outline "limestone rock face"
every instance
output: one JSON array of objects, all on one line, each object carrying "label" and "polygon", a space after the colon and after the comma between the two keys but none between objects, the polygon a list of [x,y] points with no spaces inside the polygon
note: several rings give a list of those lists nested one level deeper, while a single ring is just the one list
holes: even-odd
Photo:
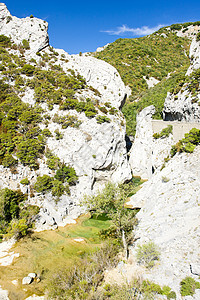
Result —
[{"label": "limestone rock face", "polygon": [[[20,184],[20,180],[27,177],[32,187],[36,181],[37,176],[41,176],[45,175],[53,176],[52,172],[45,163],[45,158],[39,159],[39,169],[35,171],[21,165],[17,165],[17,174],[12,174],[8,168],[0,167],[1,176],[0,181],[0,188],[9,188],[16,189],[20,186],[21,190],[29,195],[28,203],[39,205],[40,209],[40,213],[37,220],[37,230],[55,228],[59,225],[63,225],[67,222],[72,222],[72,217],[75,218],[84,210],[78,204],[84,195],[94,193],[108,181],[119,182],[123,182],[131,178],[131,170],[128,163],[125,139],[125,123],[123,115],[119,110],[122,102],[126,96],[127,90],[119,74],[116,69],[105,62],[97,59],[86,54],[80,55],[71,55],[60,49],[46,48],[40,54],[52,55],[52,52],[56,53],[56,60],[55,65],[60,66],[67,75],[71,72],[82,75],[86,80],[87,87],[83,90],[76,92],[75,97],[80,100],[90,98],[93,102],[102,105],[109,102],[112,108],[116,108],[113,115],[109,114],[110,123],[98,124],[95,118],[87,118],[84,112],[80,113],[74,110],[63,111],[59,109],[58,105],[54,105],[51,111],[45,103],[41,104],[42,107],[51,118],[48,127],[52,134],[47,140],[47,145],[54,155],[58,156],[62,162],[73,167],[78,175],[78,183],[74,186],[70,187],[70,195],[63,195],[56,203],[50,192],[44,195],[35,193],[34,197],[30,197],[30,188]],[[24,52],[24,56],[28,63],[32,57],[39,63],[42,57],[35,54],[40,46],[40,49],[48,37],[47,30],[47,23],[36,18],[29,17],[21,19],[11,16],[5,5],[6,4],[0,4],[0,17],[2,21],[0,25],[0,33],[11,37],[16,44],[21,43],[24,38],[29,41],[31,49]],[[52,121],[55,114],[63,117],[69,114],[77,117],[81,122],[80,128],[74,128],[70,127],[63,129],[61,125]],[[34,93],[33,89],[26,87],[22,101],[31,105],[35,105]],[[54,132],[57,128],[63,136],[63,139],[57,140]],[[47,64],[40,69],[46,70],[51,67]],[[17,56],[20,51],[11,49]],[[45,128],[45,124],[39,123],[41,129]],[[102,115],[101,111],[97,112]]]},{"label": "limestone rock face", "polygon": [[[136,230],[136,245],[152,241],[159,246],[161,254],[160,262],[150,271],[145,273],[143,276],[161,285],[169,285],[180,297],[179,290],[179,284],[182,279],[188,276],[198,279],[198,277],[190,273],[190,263],[193,270],[199,271],[200,260],[199,255],[200,231],[200,188],[199,184],[200,178],[200,167],[199,163],[200,153],[200,146],[198,146],[192,154],[188,154],[184,153],[175,155],[167,164],[163,170],[154,174],[150,180],[144,184],[140,191],[134,195],[129,203],[134,207],[138,207],[140,202],[142,208],[137,215],[139,224]],[[135,256],[135,248],[132,248],[132,255]],[[195,297],[193,299],[199,299]]]},{"label": "limestone rock face", "polygon": [[[165,100],[163,112],[163,119],[167,121],[172,121],[174,120],[192,122],[200,122],[199,113],[200,115],[200,107],[198,104],[200,100],[200,92],[195,97],[191,93],[187,88],[187,84],[183,86],[181,91],[176,95],[169,93],[168,94]],[[186,75],[190,76],[192,72],[200,68],[200,41],[196,41],[196,35],[192,41],[190,48],[190,58],[191,62],[190,66],[187,71]]]},{"label": "limestone rock face", "polygon": [[[168,94],[165,100],[163,112],[163,116],[164,120],[168,121],[172,121],[177,120],[177,121],[196,122],[200,122],[199,113],[200,115],[200,107],[197,102],[193,103],[191,93],[188,93],[190,92],[186,90],[182,93],[178,92],[178,99],[175,100],[175,95],[168,93]],[[200,94],[197,95],[197,96],[199,100],[198,101],[200,100]]]},{"label": "limestone rock face", "polygon": [[[173,143],[173,138],[171,134],[168,138],[154,140],[153,135],[152,120],[152,116],[155,111],[154,106],[149,106],[143,110],[137,117],[137,123],[135,139],[130,151],[130,157],[129,162],[134,176],[139,176],[143,179],[147,179],[151,178],[153,173],[158,169],[159,170],[162,166],[164,162],[164,158],[168,156]],[[167,121],[166,126],[167,128]]]},{"label": "limestone rock face", "polygon": [[30,52],[36,52],[49,44],[49,39],[47,31],[48,29],[48,24],[47,22],[34,17],[33,18],[29,17],[23,18],[21,19],[11,15],[4,3],[0,3],[0,34],[2,34],[11,37],[12,39],[17,45],[21,43],[23,39],[29,41],[30,47]]},{"label": "limestone rock face", "polygon": [[[113,106],[119,108],[124,98],[128,91],[123,82],[118,72],[114,67],[107,63],[101,60],[95,58],[86,54],[78,55],[70,55],[61,49],[55,49],[59,55],[57,64],[60,64],[67,73],[67,69],[72,69],[82,75],[86,80],[88,86],[91,86],[100,92],[101,95],[99,99],[100,103],[111,102]],[[59,59],[62,54],[68,60],[67,64],[65,61]]]},{"label": "limestone rock face", "polygon": [[190,52],[189,54],[191,62],[191,64],[186,74],[186,75],[190,75],[193,71],[199,68],[200,68],[200,41],[198,41],[197,42],[196,37],[194,37],[191,44],[190,48]]},{"label": "limestone rock face", "polygon": [[151,160],[152,152],[152,134],[153,136],[152,128],[151,124],[152,116],[155,112],[155,110],[154,106],[150,106],[144,109],[143,109],[141,113],[137,116],[137,123],[135,139],[130,152],[130,157],[129,161],[133,174],[134,175],[139,176],[144,179],[147,179],[151,177],[152,171],[152,164]]}]

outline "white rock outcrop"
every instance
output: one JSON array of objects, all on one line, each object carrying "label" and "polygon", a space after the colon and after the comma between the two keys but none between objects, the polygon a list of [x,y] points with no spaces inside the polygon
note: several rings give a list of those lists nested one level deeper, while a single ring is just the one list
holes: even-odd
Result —
[{"label": "white rock outcrop", "polygon": [[[190,66],[187,71],[186,75],[190,75],[193,71],[199,68],[200,68],[200,41],[198,41],[196,40],[196,36],[195,36],[192,41],[190,48],[190,52],[189,55],[191,62]],[[200,31],[200,26],[199,29]]]},{"label": "white rock outcrop", "polygon": [[129,162],[134,176],[139,176],[144,179],[147,179],[151,177],[152,171],[152,149],[153,133],[151,124],[152,116],[155,112],[155,109],[153,105],[142,110],[137,117],[137,122],[135,139],[130,151],[130,157]]},{"label": "white rock outcrop", "polygon": [[[200,98],[200,93],[197,93],[194,100],[194,96],[187,88],[187,84],[183,86],[181,91],[176,95],[168,93],[164,103],[163,116],[164,120],[169,121],[169,120],[173,121],[174,120],[190,122],[200,122],[199,113],[200,115],[200,108],[199,104]],[[190,65],[185,75],[191,75],[191,73],[200,68],[200,41],[196,41],[196,36],[194,36],[190,47]],[[197,28],[195,32],[198,32]]]},{"label": "white rock outcrop", "polygon": [[[159,139],[153,139],[152,115],[154,114],[155,110],[154,106],[147,107],[138,114],[137,119],[136,133],[134,141],[130,151],[130,157],[129,162],[134,176],[139,176],[143,179],[151,179],[152,175],[156,170],[161,168],[164,162],[164,158],[165,158],[169,155],[171,147],[174,143],[172,134],[165,138]],[[169,125],[166,121],[166,127]]]},{"label": "white rock outcrop", "polygon": [[[78,178],[78,183],[70,188],[71,195],[63,195],[56,205],[51,193],[44,195],[35,194],[35,197],[29,197],[29,203],[36,204],[41,207],[40,215],[38,219],[38,229],[40,230],[51,227],[56,228],[57,224],[62,225],[68,222],[72,222],[72,215],[75,219],[83,209],[78,206],[79,202],[84,195],[92,193],[103,186],[106,182],[110,180],[114,182],[123,182],[131,178],[131,170],[128,163],[125,139],[125,124],[124,117],[118,109],[126,95],[126,89],[117,70],[105,62],[90,56],[85,55],[70,55],[63,50],[46,48],[40,54],[56,52],[56,65],[60,65],[67,74],[70,74],[69,68],[73,70],[75,74],[81,74],[86,80],[87,88],[75,94],[80,101],[82,96],[85,100],[88,97],[94,101],[102,104],[109,101],[112,107],[116,108],[116,113],[113,115],[109,115],[110,123],[98,124],[95,118],[91,119],[87,118],[84,113],[78,113],[74,110],[68,111],[61,111],[56,104],[50,112],[46,104],[41,105],[52,118],[55,115],[64,116],[69,113],[77,116],[82,123],[78,129],[70,127],[64,129],[58,124],[51,121],[48,126],[48,128],[54,136],[47,139],[47,146],[52,152],[59,157],[61,161],[75,168]],[[31,49],[25,51],[24,55],[28,62],[33,57],[38,63],[41,57],[35,54],[48,39],[47,23],[34,17],[29,17],[22,19],[11,16],[5,5],[6,4],[0,4],[0,17],[2,21],[0,25],[0,33],[9,36],[16,44],[21,43],[24,38],[29,41]],[[28,168],[18,164],[17,170],[17,174],[12,174],[9,169],[1,167],[1,172],[0,187],[17,188],[22,178],[27,177],[33,186],[37,176],[41,176],[45,174],[52,176],[52,172],[45,164],[45,159],[39,159],[40,166],[38,171],[32,171]],[[33,90],[27,87],[21,100],[33,106],[35,102]],[[57,128],[63,135],[63,139],[57,140],[54,132]],[[25,187],[20,184],[20,188],[30,196],[30,188]],[[48,64],[42,68],[46,71],[49,67]],[[45,128],[44,124],[40,124],[41,129]],[[11,50],[18,54],[18,50]],[[88,88],[92,85],[92,89]]]},{"label": "white rock outcrop", "polygon": [[199,101],[195,102],[193,104],[191,92],[190,94],[186,89],[183,93],[179,92],[177,96],[178,98],[175,99],[175,95],[168,93],[168,94],[165,100],[163,112],[163,117],[165,121],[171,121],[178,120],[176,121],[196,122],[200,122],[199,113],[200,115],[200,107],[197,102],[200,101],[200,94],[197,95]]},{"label": "white rock outcrop", "polygon": [[29,52],[34,52],[35,54],[38,50],[43,48],[49,44],[49,38],[47,32],[48,28],[48,24],[47,22],[34,17],[27,17],[21,19],[11,15],[4,3],[0,3],[0,33],[9,37],[10,36],[17,45],[21,43],[23,39],[27,40],[29,42],[30,48]]},{"label": "white rock outcrop", "polygon": [[[198,146],[192,154],[177,154],[168,162],[166,167],[161,171],[154,174],[150,180],[144,184],[142,188],[132,197],[129,203],[133,207],[138,207],[138,203],[142,208],[137,215],[139,223],[135,235],[136,242],[135,246],[144,244],[149,241],[153,241],[160,249],[161,255],[159,263],[151,270],[142,275],[147,278],[161,285],[168,285],[175,291],[180,299],[179,288],[180,281],[187,276],[191,276],[198,281],[198,276],[192,274],[190,268],[191,264],[194,273],[195,268],[200,274],[199,242],[200,244],[200,188],[199,184],[200,178],[200,167],[199,163],[200,155],[200,146]],[[132,248],[132,255],[135,256],[135,248]]]}]

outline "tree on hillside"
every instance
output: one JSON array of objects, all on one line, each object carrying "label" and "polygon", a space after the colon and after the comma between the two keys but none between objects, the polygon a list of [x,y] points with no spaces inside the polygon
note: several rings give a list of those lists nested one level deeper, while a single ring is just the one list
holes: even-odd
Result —
[{"label": "tree on hillside", "polygon": [[108,183],[103,190],[98,192],[97,196],[88,196],[84,198],[83,204],[87,206],[91,213],[97,215],[106,214],[108,218],[112,220],[112,224],[109,230],[113,232],[117,238],[121,239],[124,249],[126,259],[128,255],[128,245],[133,238],[133,231],[134,227],[137,223],[136,214],[136,210],[126,209],[125,204],[127,197],[128,192],[129,194],[129,189],[123,188],[123,186],[118,186],[112,183]]}]

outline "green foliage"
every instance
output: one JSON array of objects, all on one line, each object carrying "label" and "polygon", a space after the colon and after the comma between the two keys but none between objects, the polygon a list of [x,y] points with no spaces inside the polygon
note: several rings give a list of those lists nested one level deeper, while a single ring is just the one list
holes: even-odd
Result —
[{"label": "green foliage", "polygon": [[70,185],[72,185],[76,184],[76,183],[78,179],[78,178],[75,171],[73,167],[67,166],[63,164],[61,168],[59,168],[56,172],[55,178],[64,183],[65,182],[66,182]]},{"label": "green foliage", "polygon": [[58,197],[62,196],[66,191],[69,195],[70,193],[69,186],[67,185],[64,186],[62,182],[56,179],[51,183],[53,184],[52,189],[52,195]]},{"label": "green foliage", "polygon": [[153,137],[156,139],[160,138],[164,138],[169,137],[170,134],[172,134],[173,127],[172,125],[168,125],[166,128],[162,129],[160,133],[157,133],[153,134]]},{"label": "green foliage", "polygon": [[[164,107],[164,102],[168,92],[174,92],[174,90],[177,86],[182,85],[185,81],[185,74],[189,65],[180,68],[173,73],[169,78],[165,78],[155,86],[150,89],[141,95],[140,101],[131,103],[127,103],[123,106],[122,111],[126,119],[126,130],[128,135],[135,136],[136,124],[136,116],[141,110],[150,105],[154,105],[156,111],[153,117],[155,119],[162,119],[162,111]],[[133,97],[131,96],[129,100],[132,101]]]},{"label": "green foliage", "polygon": [[6,19],[6,24],[8,24],[12,19],[12,17],[11,16],[7,16]]},{"label": "green foliage", "polygon": [[59,157],[52,154],[50,150],[47,150],[45,154],[47,159],[46,163],[48,167],[52,170],[55,170],[61,167],[61,163]]},{"label": "green foliage", "polygon": [[111,120],[106,116],[105,116],[100,115],[96,117],[97,123],[99,124],[106,123],[104,122],[110,123]]},{"label": "green foliage", "polygon": [[159,260],[160,253],[157,246],[152,242],[148,242],[148,243],[142,245],[138,245],[137,251],[136,252],[137,262],[144,265],[144,266],[148,268],[152,268],[154,266],[155,262],[155,261]]},{"label": "green foliage", "polygon": [[28,165],[29,167],[33,169],[37,169],[38,167],[37,159],[44,151],[44,144],[43,142],[36,139],[28,139],[20,142],[17,146],[17,152],[16,154],[17,156],[24,165]]},{"label": "green foliage", "polygon": [[191,277],[187,277],[183,279],[180,283],[180,292],[182,296],[186,296],[190,295],[193,296],[195,292],[196,289],[200,289],[200,283],[196,281]]},{"label": "green foliage", "polygon": [[53,186],[53,178],[47,175],[42,175],[44,176],[38,176],[36,182],[34,186],[35,190],[39,193],[43,193],[43,194],[51,190]]},{"label": "green foliage", "polygon": [[13,236],[18,239],[27,234],[28,228],[32,227],[37,213],[39,212],[39,208],[36,206],[30,206],[32,205],[25,206],[26,197],[20,190],[13,191],[7,188],[0,190],[0,234],[4,234],[8,238]]},{"label": "green foliage", "polygon": [[60,270],[55,271],[49,276],[49,280],[47,286],[48,294],[49,298],[56,299],[95,299],[91,297],[101,283],[104,277],[103,272],[107,269],[115,267],[118,261],[116,256],[118,249],[117,247],[111,244],[106,244],[101,248],[99,249],[91,255],[78,260],[71,268],[63,268]]},{"label": "green foliage", "polygon": [[24,64],[21,70],[22,74],[24,74],[28,76],[32,76],[35,70],[35,67],[29,64],[25,64],[25,66]]},{"label": "green foliage", "polygon": [[126,247],[124,242],[129,243],[132,239],[133,235],[132,233],[134,225],[138,223],[135,217],[137,211],[132,210],[125,208],[125,202],[127,197],[129,193],[129,190],[124,189],[121,187],[111,183],[108,183],[103,190],[98,192],[97,196],[89,196],[84,198],[83,204],[86,205],[89,210],[98,215],[101,214],[106,214],[107,217],[112,220],[112,226],[107,230],[101,232],[101,236],[108,237],[113,237],[123,241],[124,247]]},{"label": "green foliage", "polygon": [[7,188],[4,188],[6,189],[0,191],[0,204],[1,202],[0,209],[0,219],[7,221],[5,222],[9,222],[13,219],[17,219],[19,216],[20,207],[19,209],[19,203],[25,200],[25,196],[19,191],[13,191]]},{"label": "green foliage", "polygon": [[63,135],[57,128],[54,132],[56,136],[56,140],[58,140],[63,139]]},{"label": "green foliage", "polygon": [[60,124],[61,124],[63,129],[67,129],[65,128],[70,127],[78,128],[80,126],[81,122],[82,121],[79,121],[77,116],[69,115],[69,114],[62,117],[56,114],[55,114],[53,118],[53,122]]},{"label": "green foliage", "polygon": [[47,151],[46,155],[48,158],[48,163],[52,170],[53,169],[57,169],[56,174],[53,178],[47,175],[39,176],[38,175],[37,180],[34,186],[35,190],[39,193],[43,193],[44,194],[51,191],[52,195],[52,196],[56,197],[56,202],[58,202],[60,197],[65,193],[70,194],[69,184],[70,185],[75,185],[78,179],[78,178],[74,169],[74,168],[64,165],[66,164],[61,164],[59,158],[55,156],[49,151]]},{"label": "green foliage", "polygon": [[185,152],[192,153],[197,145],[200,143],[200,130],[195,128],[194,128],[190,130],[190,132],[185,134],[185,138],[184,138],[177,143],[177,144],[172,146],[170,153],[172,157],[178,152],[181,153],[181,152]]},{"label": "green foliage", "polygon": [[182,29],[182,24],[172,24],[170,27],[171,30],[173,31],[178,30],[178,31]]},{"label": "green foliage", "polygon": [[10,46],[11,45],[11,41],[10,38],[4,35],[0,35],[0,47],[6,47],[6,48]]},{"label": "green foliage", "polygon": [[31,48],[30,47],[29,42],[25,39],[23,39],[22,42],[23,48],[27,50]]},{"label": "green foliage", "polygon": [[[102,59],[114,66],[120,74],[125,84],[130,86],[132,91],[133,99],[137,99],[142,93],[148,90],[147,81],[143,79],[143,76],[152,77],[161,80],[165,78],[169,72],[173,72],[180,67],[189,64],[189,57],[185,55],[185,51],[188,53],[190,43],[189,39],[185,38],[177,37],[177,33],[163,29],[146,37],[130,39],[121,39],[121,38],[110,44],[101,52],[95,53],[95,57]],[[164,31],[166,37],[161,36]],[[176,25],[171,27],[174,29]],[[178,24],[179,28],[181,25]]]},{"label": "green foliage", "polygon": [[46,128],[42,130],[41,134],[45,136],[46,137],[52,137],[52,135],[51,131],[47,128]]},{"label": "green foliage", "polygon": [[17,220],[13,219],[10,223],[10,224],[7,230],[6,238],[10,238],[13,237],[18,240],[18,239],[22,238],[22,237],[27,235],[28,231],[28,226],[25,219],[21,219]]},{"label": "green foliage", "polygon": [[24,185],[29,185],[30,184],[30,180],[29,182],[28,178],[25,178],[21,180],[20,183]]},{"label": "green foliage", "polygon": [[198,34],[197,32],[196,39],[197,42],[200,41],[200,31]]},{"label": "green foliage", "polygon": [[14,166],[18,164],[18,161],[15,159],[14,158],[11,154],[7,153],[6,153],[3,158],[2,163],[3,166],[5,167],[9,167]]}]

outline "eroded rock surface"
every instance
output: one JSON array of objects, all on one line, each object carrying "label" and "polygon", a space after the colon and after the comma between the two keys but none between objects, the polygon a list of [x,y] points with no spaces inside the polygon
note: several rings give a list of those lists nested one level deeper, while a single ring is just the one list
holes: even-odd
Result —
[{"label": "eroded rock surface", "polygon": [[[200,189],[199,185],[200,177],[200,168],[199,164],[200,154],[200,146],[198,146],[192,154],[178,154],[169,161],[163,170],[153,175],[151,179],[145,183],[139,192],[131,198],[130,204],[134,207],[140,204],[142,208],[137,215],[139,222],[136,232],[135,238],[137,239],[135,246],[144,244],[149,241],[153,241],[160,249],[161,255],[159,263],[150,271],[146,272],[143,276],[161,285],[169,285],[180,297],[179,290],[180,281],[188,275],[198,280],[198,276],[192,274],[190,268],[190,263],[196,271],[200,263],[199,253],[200,233]],[[135,248],[132,248],[132,255],[135,256]]]},{"label": "eroded rock surface", "polygon": [[[153,139],[152,116],[155,111],[154,106],[150,106],[141,111],[142,112],[137,115],[137,123],[135,139],[130,151],[130,157],[129,162],[134,176],[139,176],[143,179],[150,179],[155,171],[161,169],[164,162],[164,158],[165,158],[169,155],[171,147],[174,143],[173,136],[171,133],[169,137],[158,139]],[[166,128],[168,125],[166,121]]]},{"label": "eroded rock surface", "polygon": [[49,45],[49,38],[47,32],[48,28],[48,24],[47,22],[34,17],[27,17],[21,19],[11,15],[4,3],[0,3],[0,34],[13,37],[11,38],[17,45],[21,43],[24,39],[28,41],[30,46],[29,53],[36,52],[45,47]]},{"label": "eroded rock surface", "polygon": [[[109,115],[109,123],[98,124],[95,118],[92,119],[85,116],[84,112],[80,113],[74,110],[63,111],[59,109],[58,105],[54,105],[52,110],[49,110],[47,105],[43,102],[42,107],[51,117],[48,127],[54,137],[47,138],[47,145],[54,155],[58,156],[63,163],[68,164],[74,168],[78,176],[78,183],[70,188],[71,195],[63,195],[56,203],[50,192],[45,195],[35,193],[34,197],[30,197],[30,187],[22,186],[19,181],[27,176],[32,187],[36,181],[37,176],[47,175],[53,176],[52,172],[45,163],[45,158],[39,159],[39,169],[35,171],[18,164],[16,174],[12,174],[8,168],[1,167],[1,172],[0,187],[3,188],[7,187],[13,189],[20,187],[23,192],[28,194],[28,202],[32,204],[36,204],[41,207],[40,214],[38,218],[38,229],[56,228],[58,224],[63,225],[67,222],[72,222],[72,217],[75,218],[84,210],[78,206],[79,202],[83,196],[94,192],[105,184],[109,180],[116,182],[123,182],[131,178],[131,170],[128,163],[125,139],[125,123],[124,118],[119,108],[126,95],[126,89],[117,70],[105,62],[86,55],[70,55],[63,50],[46,48],[41,53],[42,56],[45,52],[47,56],[52,52],[56,53],[55,65],[62,68],[67,74],[81,74],[86,80],[87,88],[76,93],[76,98],[80,100],[90,98],[94,102],[102,105],[106,102],[116,109],[116,113]],[[24,50],[24,56],[28,64],[32,57],[39,63],[42,59],[36,53],[48,39],[47,23],[34,17],[29,17],[22,19],[11,16],[5,4],[0,4],[0,16],[1,20],[0,29],[0,33],[10,37],[17,44],[22,43],[23,39],[29,40],[30,50]],[[80,128],[75,128],[69,127],[63,130],[61,125],[52,121],[55,114],[63,117],[69,113],[74,116],[77,116],[81,123]],[[22,101],[31,105],[35,105],[34,93],[33,89],[26,87]],[[59,130],[64,138],[57,140],[54,132],[56,128]],[[16,55],[20,55],[19,49],[9,50]],[[40,69],[47,70],[51,67],[47,64]],[[39,123],[41,129],[45,128],[45,124]],[[99,115],[103,115],[102,111],[98,111]]]}]

